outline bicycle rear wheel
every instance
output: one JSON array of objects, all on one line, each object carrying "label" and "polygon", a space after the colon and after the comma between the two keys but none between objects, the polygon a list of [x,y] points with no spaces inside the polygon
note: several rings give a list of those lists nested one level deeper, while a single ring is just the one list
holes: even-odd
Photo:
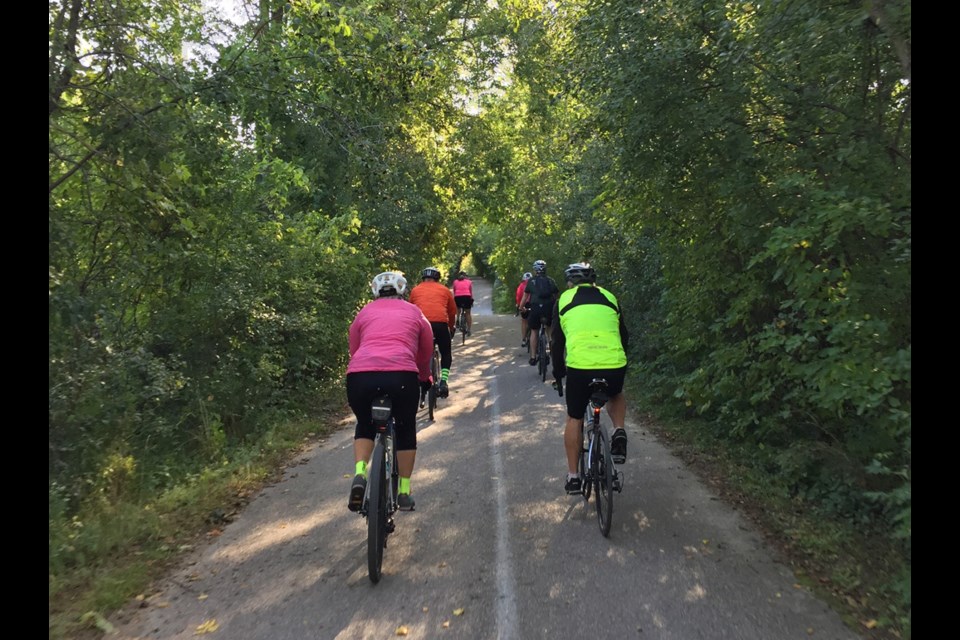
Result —
[{"label": "bicycle rear wheel", "polygon": [[462,345],[465,344],[467,329],[466,323],[465,312],[461,312],[460,323],[460,327],[462,339]]},{"label": "bicycle rear wheel", "polygon": [[370,581],[375,584],[381,579],[382,562],[386,539],[387,521],[387,483],[385,461],[386,450],[382,439],[378,439],[372,457],[368,476],[369,488],[369,502],[367,518],[368,526],[367,552],[368,558],[368,573]]},{"label": "bicycle rear wheel", "polygon": [[595,436],[591,464],[591,468],[596,496],[596,508],[599,528],[604,537],[608,537],[611,528],[613,507],[613,466],[609,438],[605,428],[601,425]]}]

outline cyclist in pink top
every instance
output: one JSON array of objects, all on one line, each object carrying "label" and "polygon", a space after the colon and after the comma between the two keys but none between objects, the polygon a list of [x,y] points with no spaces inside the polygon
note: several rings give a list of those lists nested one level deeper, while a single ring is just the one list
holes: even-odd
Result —
[{"label": "cyclist in pink top", "polygon": [[528,347],[529,335],[529,328],[528,324],[529,308],[523,307],[521,305],[525,292],[525,288],[528,280],[532,278],[531,272],[525,272],[522,277],[522,280],[515,293],[517,313],[521,318],[521,338],[522,336],[521,347]]},{"label": "cyclist in pink top", "polygon": [[418,307],[401,298],[407,289],[406,279],[401,272],[385,272],[376,276],[370,284],[374,299],[360,310],[349,328],[349,347],[350,359],[347,369],[346,382],[348,402],[357,419],[354,441],[355,475],[349,495],[348,508],[356,512],[361,506],[366,486],[367,465],[374,447],[374,430],[371,413],[371,402],[378,393],[386,392],[392,399],[395,420],[397,463],[399,474],[398,503],[402,510],[413,510],[414,501],[410,494],[410,480],[415,462],[416,447],[416,418],[421,388],[431,386],[430,363],[433,352],[433,329]]},{"label": "cyclist in pink top", "polygon": [[464,271],[460,271],[453,283],[453,291],[456,307],[465,309],[465,316],[467,328],[466,335],[470,337],[472,328],[472,307],[474,300],[472,290],[472,282]]}]

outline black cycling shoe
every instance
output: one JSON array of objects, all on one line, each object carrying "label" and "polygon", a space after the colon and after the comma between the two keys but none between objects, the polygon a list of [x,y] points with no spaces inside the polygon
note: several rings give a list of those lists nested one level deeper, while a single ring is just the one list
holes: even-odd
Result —
[{"label": "black cycling shoe", "polygon": [[623,428],[617,428],[614,432],[611,438],[611,455],[615,464],[623,464],[626,458],[627,442],[627,436]]},{"label": "black cycling shoe", "polygon": [[565,484],[565,490],[568,495],[574,495],[582,493],[582,481],[580,477],[570,478],[568,477]]},{"label": "black cycling shoe", "polygon": [[446,381],[441,381],[438,386],[438,390],[437,393],[438,397],[443,398],[447,398],[449,393],[448,386]]},{"label": "black cycling shoe", "polygon": [[534,366],[537,364],[537,358],[534,357],[529,359],[529,365]]},{"label": "black cycling shoe", "polygon": [[415,501],[409,493],[402,493],[398,495],[398,506],[400,510],[406,511],[410,511],[414,510]]},{"label": "black cycling shoe", "polygon": [[348,501],[348,509],[355,512],[361,508],[367,483],[366,479],[363,475],[357,474],[354,478],[351,488]]}]

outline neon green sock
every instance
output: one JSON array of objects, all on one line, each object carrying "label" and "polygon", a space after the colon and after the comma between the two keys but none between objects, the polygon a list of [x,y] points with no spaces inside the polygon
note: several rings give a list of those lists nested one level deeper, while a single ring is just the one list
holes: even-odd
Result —
[{"label": "neon green sock", "polygon": [[444,368],[446,369],[441,369],[441,376],[440,376],[442,381],[447,381],[449,376],[449,368]]},{"label": "neon green sock", "polygon": [[361,475],[366,478],[367,472],[367,462],[362,460],[355,463],[355,475]]},{"label": "neon green sock", "polygon": [[400,476],[399,481],[398,494],[410,494],[410,478]]}]

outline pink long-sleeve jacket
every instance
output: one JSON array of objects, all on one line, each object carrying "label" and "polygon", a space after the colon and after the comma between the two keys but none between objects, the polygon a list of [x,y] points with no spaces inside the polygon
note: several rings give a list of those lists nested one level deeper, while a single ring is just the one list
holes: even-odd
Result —
[{"label": "pink long-sleeve jacket", "polygon": [[380,298],[370,302],[360,310],[349,329],[349,350],[351,358],[346,373],[373,371],[417,371],[419,380],[426,381],[430,376],[430,361],[433,350],[433,332],[430,324],[417,306],[398,298]]}]

